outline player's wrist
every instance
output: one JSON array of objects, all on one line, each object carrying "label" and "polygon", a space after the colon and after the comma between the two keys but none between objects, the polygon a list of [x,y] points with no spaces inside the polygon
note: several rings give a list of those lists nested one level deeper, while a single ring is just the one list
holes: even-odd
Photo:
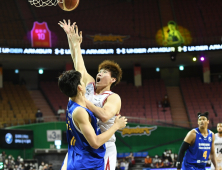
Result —
[{"label": "player's wrist", "polygon": [[76,46],[80,45],[79,41],[73,41],[74,46]]},{"label": "player's wrist", "polygon": [[79,48],[80,47],[80,43],[78,42],[74,42],[73,44],[75,48]]},{"label": "player's wrist", "polygon": [[120,129],[120,125],[119,127],[118,123],[114,123],[113,126],[115,130],[116,131]]}]

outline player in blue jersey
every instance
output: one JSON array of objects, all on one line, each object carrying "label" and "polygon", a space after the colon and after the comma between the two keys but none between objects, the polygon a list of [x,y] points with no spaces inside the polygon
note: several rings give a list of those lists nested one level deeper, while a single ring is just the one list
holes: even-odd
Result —
[{"label": "player in blue jersey", "polygon": [[66,96],[70,97],[68,104],[66,115],[67,134],[68,146],[68,152],[64,161],[62,168],[62,170],[104,170],[104,163],[105,147],[104,143],[107,142],[116,131],[125,127],[127,123],[127,119],[124,117],[117,116],[113,125],[110,129],[105,132],[101,134],[99,127],[97,125],[97,119],[90,110],[86,108],[85,97],[85,85],[82,79],[81,73],[77,71],[72,70],[64,72],[59,78],[58,83],[60,89]]},{"label": "player in blue jersey", "polygon": [[206,113],[198,113],[198,123],[199,127],[192,130],[188,133],[183,142],[180,149],[178,156],[177,165],[177,170],[181,169],[181,165],[183,170],[205,170],[206,164],[210,156],[211,160],[215,167],[217,167],[216,163],[215,154],[214,143],[215,137],[214,133],[209,130],[208,129],[209,120],[208,117],[209,112],[204,112]]}]

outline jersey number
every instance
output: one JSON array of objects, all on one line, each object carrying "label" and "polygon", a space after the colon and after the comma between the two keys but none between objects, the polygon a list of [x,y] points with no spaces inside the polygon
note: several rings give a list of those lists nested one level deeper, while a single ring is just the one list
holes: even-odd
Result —
[{"label": "jersey number", "polygon": [[222,155],[222,147],[221,149],[217,148],[217,154],[220,152]]},{"label": "jersey number", "polygon": [[73,137],[75,136],[73,136],[70,142],[70,145],[75,146],[76,139]]},{"label": "jersey number", "polygon": [[206,160],[207,155],[207,151],[206,150],[203,154],[203,156]]}]

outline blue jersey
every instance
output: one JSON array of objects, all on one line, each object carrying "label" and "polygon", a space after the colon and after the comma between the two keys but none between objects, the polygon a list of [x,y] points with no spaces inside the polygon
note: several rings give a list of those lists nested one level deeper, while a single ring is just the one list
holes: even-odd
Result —
[{"label": "blue jersey", "polygon": [[196,133],[196,137],[195,142],[192,146],[191,145],[187,151],[183,160],[182,169],[184,170],[188,169],[205,170],[206,164],[209,158],[210,152],[211,152],[212,140],[212,133],[209,129],[208,132],[208,136],[206,137],[203,136],[199,130],[199,128],[197,128],[195,129]]},{"label": "blue jersey", "polygon": [[79,129],[75,124],[72,118],[73,111],[78,107],[81,107],[85,109],[88,113],[91,119],[91,124],[97,136],[101,133],[100,130],[97,125],[97,120],[93,113],[89,110],[85,108],[70,100],[68,104],[68,106],[66,114],[67,136],[68,146],[68,154],[67,169],[70,170],[104,170],[104,163],[105,149],[105,145],[103,145],[97,149],[92,148],[87,141],[80,130]]}]

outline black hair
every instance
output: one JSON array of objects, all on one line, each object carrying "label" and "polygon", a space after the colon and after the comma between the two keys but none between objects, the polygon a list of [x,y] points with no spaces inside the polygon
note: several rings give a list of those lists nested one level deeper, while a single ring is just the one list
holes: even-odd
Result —
[{"label": "black hair", "polygon": [[111,77],[116,78],[116,81],[112,83],[110,88],[114,87],[115,85],[119,83],[122,77],[122,70],[118,64],[113,61],[107,60],[104,61],[100,64],[98,68],[98,72],[102,69],[106,69],[110,71],[111,73]]},{"label": "black hair", "polygon": [[81,77],[81,73],[77,71],[73,70],[68,70],[70,71],[66,71],[61,74],[58,79],[58,85],[62,93],[63,92],[66,96],[71,97],[75,97],[77,94],[77,90],[78,92],[77,88],[79,84],[82,84],[80,83]]},{"label": "black hair", "polygon": [[198,118],[201,116],[203,116],[207,118],[208,121],[209,119],[208,118],[209,112],[205,112],[205,113],[198,112]]},{"label": "black hair", "polygon": [[169,20],[168,25],[172,25],[177,26],[176,22],[172,21],[170,21]]}]

